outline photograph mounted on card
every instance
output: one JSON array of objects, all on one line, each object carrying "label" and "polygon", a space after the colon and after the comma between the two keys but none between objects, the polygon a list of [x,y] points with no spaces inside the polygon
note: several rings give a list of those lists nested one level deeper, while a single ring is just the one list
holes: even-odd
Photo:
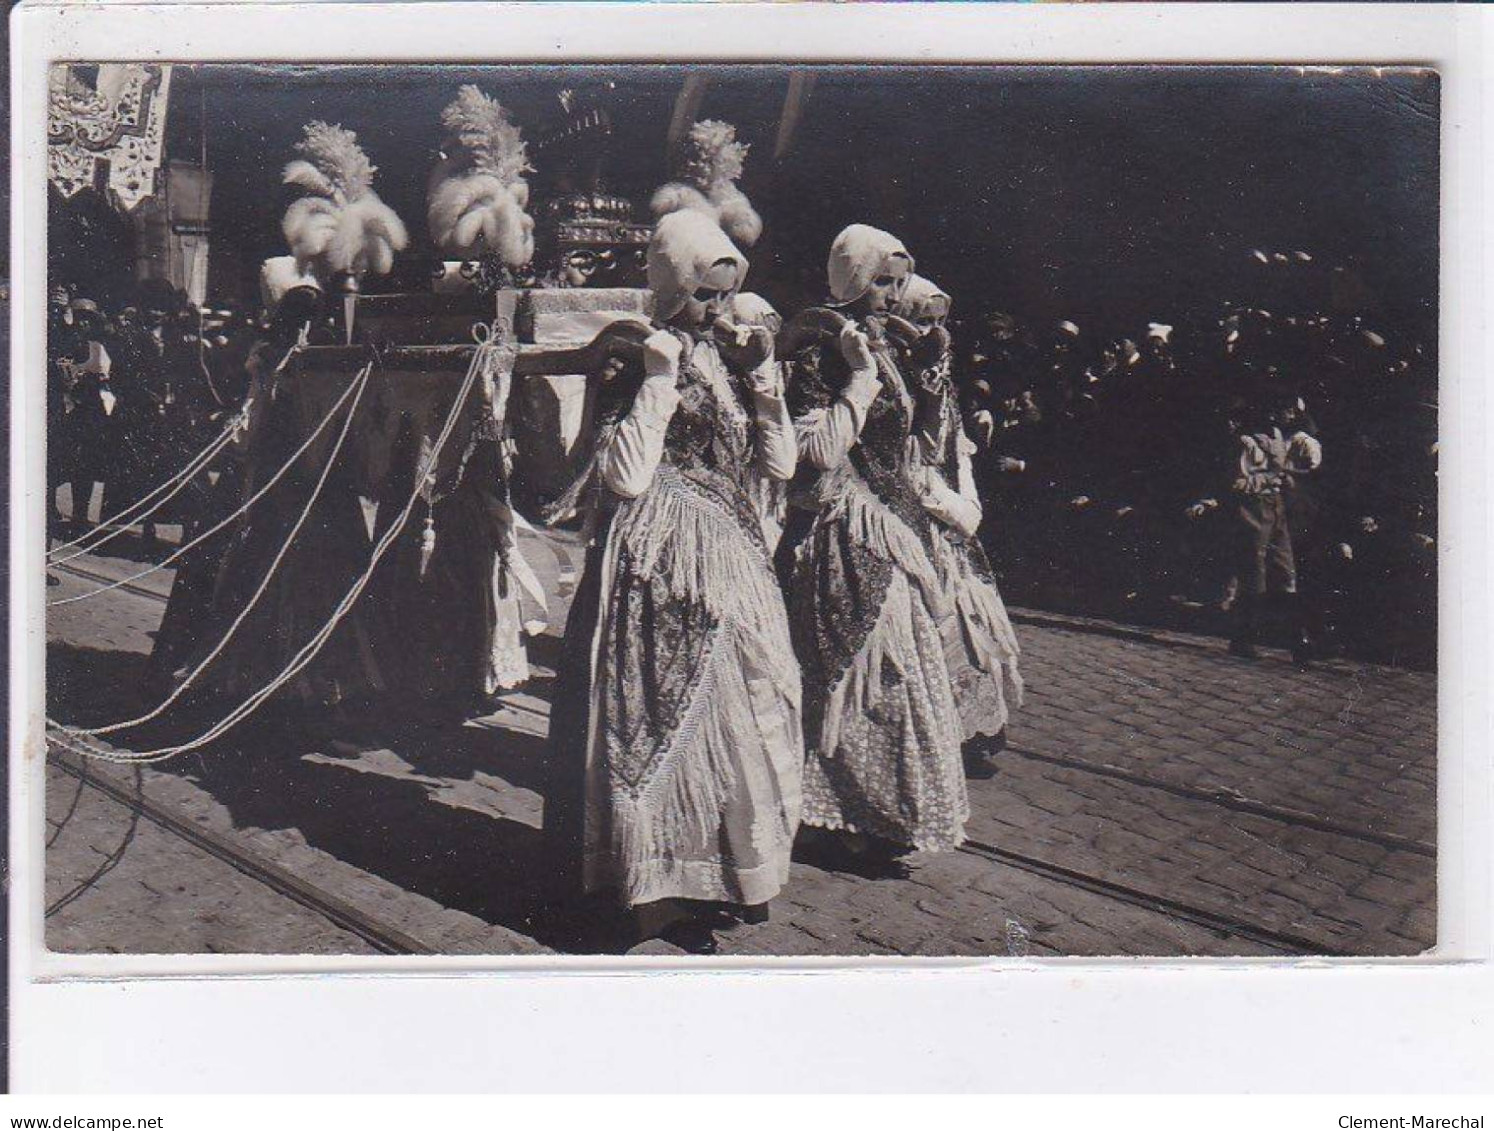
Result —
[{"label": "photograph mounted on card", "polygon": [[1439,76],[1422,67],[257,63],[96,61],[52,65],[47,112],[46,543],[45,941],[54,956],[223,954],[811,959],[1414,956],[1437,941]]}]

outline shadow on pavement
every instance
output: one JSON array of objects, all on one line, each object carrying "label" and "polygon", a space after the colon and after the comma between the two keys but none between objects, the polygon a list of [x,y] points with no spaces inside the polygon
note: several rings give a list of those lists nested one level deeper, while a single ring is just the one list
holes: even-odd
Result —
[{"label": "shadow on pavement", "polygon": [[[204,749],[151,766],[192,781],[228,810],[235,828],[294,829],[313,847],[410,892],[548,943],[554,933],[543,903],[544,870],[538,828],[523,822],[457,806],[441,796],[443,783],[457,784],[490,775],[521,789],[539,790],[543,774],[544,739],[534,734],[464,725],[459,717],[439,722],[365,716],[333,726],[325,716],[270,707]],[[153,706],[131,690],[142,686],[147,658],[135,653],[101,651],[54,643],[48,648],[49,714],[72,725],[97,725],[137,715]],[[201,735],[221,711],[174,712],[171,717],[109,738],[132,749],[155,749]],[[350,747],[363,751],[390,749],[409,767],[410,777],[354,772],[326,753]]]},{"label": "shadow on pavement", "polygon": [[141,699],[147,670],[147,656],[134,652],[87,648],[53,641],[48,643],[46,655],[47,716],[72,725],[99,726],[137,715],[149,707]]}]

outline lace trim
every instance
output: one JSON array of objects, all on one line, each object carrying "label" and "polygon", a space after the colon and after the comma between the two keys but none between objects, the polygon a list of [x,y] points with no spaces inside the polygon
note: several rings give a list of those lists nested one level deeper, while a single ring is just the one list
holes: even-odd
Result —
[{"label": "lace trim", "polygon": [[762,650],[774,657],[781,690],[797,705],[800,700],[800,680],[783,599],[754,514],[737,515],[675,469],[661,466],[654,483],[644,495],[623,505],[613,522],[611,537],[626,548],[627,567],[637,576],[661,583],[672,597],[701,607],[714,618],[743,628]]},{"label": "lace trim", "polygon": [[933,852],[954,851],[968,840],[962,828],[953,836],[926,836],[916,835],[910,840],[899,831],[889,836],[884,827],[875,828],[859,825],[840,816],[827,814],[812,815],[806,814],[801,823],[806,826],[828,830],[875,837],[897,844],[910,846],[914,851]]},{"label": "lace trim", "polygon": [[890,592],[883,614],[857,661],[823,706],[824,727],[807,735],[813,753],[806,762],[804,822],[821,827],[840,827],[923,848],[937,848],[959,843],[969,811],[960,751],[963,728],[949,678],[943,635],[906,582]]}]

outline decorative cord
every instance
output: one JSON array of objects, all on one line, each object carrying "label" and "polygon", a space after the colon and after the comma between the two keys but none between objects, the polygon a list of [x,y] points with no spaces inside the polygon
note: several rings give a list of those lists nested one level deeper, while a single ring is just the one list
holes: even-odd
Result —
[{"label": "decorative cord", "polygon": [[157,564],[102,587],[71,597],[48,601],[48,607],[63,605],[87,599],[123,586],[171,566],[185,554],[239,518],[272,489],[317,439],[368,370],[367,365],[350,383],[309,436],[266,483],[234,511],[214,525],[184,544]]},{"label": "decorative cord", "polygon": [[[222,432],[182,468],[145,496],[110,518],[101,520],[97,527],[71,542],[62,544],[47,551],[47,565],[61,565],[96,552],[99,547],[126,533],[132,524],[145,521],[188,485],[196,475],[232,441],[244,422],[246,416],[241,412],[228,422]],[[81,546],[78,552],[57,560],[55,554]],[[106,531],[105,536],[83,547],[89,539]],[[138,509],[153,503],[145,511],[135,513]],[[158,501],[156,495],[166,492]]]},{"label": "decorative cord", "polygon": [[98,728],[89,732],[47,719],[50,741],[65,749],[102,761],[126,764],[142,764],[164,760],[214,741],[255,712],[267,699],[302,671],[317,655],[369,583],[380,561],[404,528],[420,496],[426,478],[432,473],[440,454],[447,443],[480,372],[493,366],[502,347],[496,329],[481,325],[473,330],[478,346],[464,380],[403,509],[375,547],[368,566],[334,610],[328,620],[279,674],[201,735],[186,742],[149,751],[113,751],[87,743],[86,736],[117,728]]},{"label": "decorative cord", "polygon": [[363,368],[355,379],[357,391],[332,450],[311,493],[282,545],[274,556],[264,577],[219,642],[202,661],[172,692],[158,707],[143,716],[97,728],[70,728],[74,734],[97,736],[135,727],[157,718],[185,693],[222,652],[263,596],[317,502],[344,443],[372,369],[369,364]]}]

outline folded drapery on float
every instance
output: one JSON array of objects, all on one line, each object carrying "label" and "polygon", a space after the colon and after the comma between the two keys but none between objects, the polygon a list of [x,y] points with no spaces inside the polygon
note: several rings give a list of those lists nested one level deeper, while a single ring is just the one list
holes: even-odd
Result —
[{"label": "folded drapery on float", "polygon": [[[378,459],[378,443],[389,427],[416,441],[407,448],[416,454],[405,480],[410,488],[399,497],[387,494],[388,473],[381,484],[391,513],[380,520],[381,533],[374,539],[366,566],[326,620],[308,639],[287,642],[290,647],[300,644],[292,657],[261,656],[248,669],[281,668],[265,681],[255,677],[256,689],[204,732],[193,739],[150,750],[108,749],[94,745],[91,736],[126,729],[159,715],[160,709],[134,721],[83,730],[48,719],[49,739],[74,752],[111,761],[142,763],[161,760],[209,744],[248,717],[281,688],[288,686],[311,664],[369,586],[387,553],[396,549],[421,499],[434,500],[441,484],[455,490],[474,445],[500,438],[517,350],[507,341],[491,341],[481,334],[478,345],[463,350],[464,378],[438,383],[431,398],[401,394],[388,369],[380,369],[382,401],[376,398],[356,429],[360,451],[354,450],[339,479],[344,492],[359,483],[359,471],[395,470]],[[335,374],[346,384],[341,367],[355,355],[364,355],[358,370],[373,369],[373,351],[348,349],[309,359],[322,365],[302,366],[303,346],[292,353],[284,369],[293,376],[281,386],[298,418],[317,409],[328,383],[318,377]],[[493,523],[507,532],[511,557],[501,565],[542,607],[544,591],[517,551],[512,511],[491,505]],[[358,402],[338,441],[328,451],[319,437],[300,454],[322,458],[322,485],[353,437]],[[434,404],[435,412],[427,427],[405,427],[412,421],[419,422]],[[505,489],[481,496],[506,498]],[[449,453],[459,452],[453,467]],[[364,477],[361,488],[373,484]]]},{"label": "folded drapery on float", "polygon": [[[533,635],[546,627],[547,599],[541,582],[521,551],[510,489],[513,456],[507,430],[517,345],[480,327],[478,343],[460,346],[372,347],[308,347],[300,351],[281,385],[293,399],[292,417],[303,426],[319,418],[352,367],[371,362],[374,367],[367,404],[356,419],[340,474],[341,489],[375,504],[372,535],[377,541],[406,502],[413,499],[413,511],[370,588],[362,620],[372,638],[369,652],[383,689],[410,702],[466,702],[518,684],[530,675],[522,629]],[[453,420],[449,441],[437,447],[447,419]],[[475,368],[470,387],[462,378]]]},{"label": "folded drapery on float", "polygon": [[[517,529],[528,525],[513,511],[507,480],[512,467],[507,438],[509,405],[517,346],[498,339],[491,343],[450,346],[418,346],[379,349],[365,346],[308,346],[299,351],[283,384],[293,398],[296,419],[308,429],[321,419],[352,371],[371,361],[375,364],[366,405],[355,422],[346,448],[346,483],[362,497],[383,503],[417,488],[428,516],[466,481],[476,447],[488,441],[503,450],[501,482],[482,485],[488,517],[501,534],[504,563],[524,594],[543,614],[548,606],[542,585],[518,549]],[[432,450],[461,388],[461,379],[479,353],[480,369],[447,444],[430,461]],[[434,523],[421,532],[424,558],[428,559],[442,532]],[[415,476],[429,464],[424,483],[415,484]]]}]

